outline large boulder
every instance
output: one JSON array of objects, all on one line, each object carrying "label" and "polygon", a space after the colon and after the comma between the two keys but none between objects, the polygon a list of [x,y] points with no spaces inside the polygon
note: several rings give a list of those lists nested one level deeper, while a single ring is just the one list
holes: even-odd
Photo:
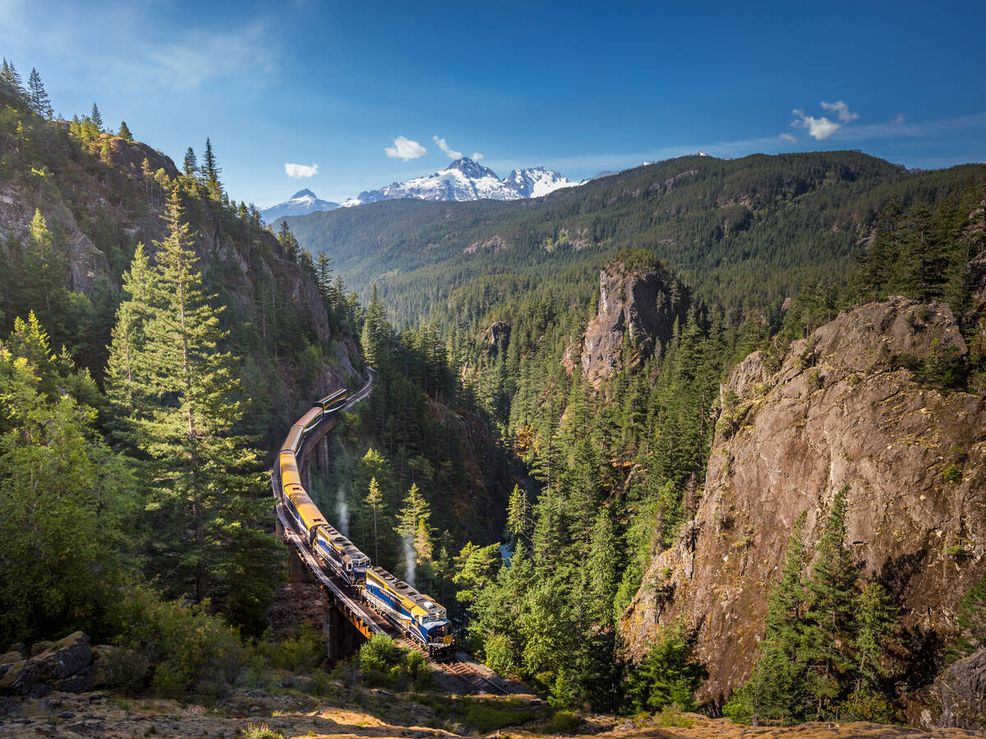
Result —
[{"label": "large boulder", "polygon": [[77,631],[52,644],[40,653],[27,659],[3,665],[7,669],[0,674],[0,691],[36,697],[45,695],[52,690],[71,692],[83,692],[91,689],[93,676],[92,665],[92,650],[89,637],[81,631]]},{"label": "large boulder", "polygon": [[938,712],[928,723],[934,727],[956,727],[974,730],[986,728],[986,648],[981,648],[969,656],[950,665],[935,682],[931,689],[931,694]]}]

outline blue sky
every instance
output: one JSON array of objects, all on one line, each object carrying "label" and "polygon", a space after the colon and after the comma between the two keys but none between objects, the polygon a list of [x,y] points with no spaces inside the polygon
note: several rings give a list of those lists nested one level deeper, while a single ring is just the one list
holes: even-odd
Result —
[{"label": "blue sky", "polygon": [[700,150],[721,156],[827,149],[859,149],[909,166],[930,168],[986,159],[986,2],[782,2],[758,4],[697,2],[373,2],[187,2],[0,0],[0,54],[13,60],[24,77],[37,66],[60,114],[87,113],[94,100],[114,128],[124,118],[135,135],[179,161],[187,145],[200,152],[206,135],[211,137],[231,196],[267,206],[306,186],[328,200],[433,171],[449,161],[437,138],[453,153],[478,154],[502,176],[516,166],[546,165],[574,178]]}]

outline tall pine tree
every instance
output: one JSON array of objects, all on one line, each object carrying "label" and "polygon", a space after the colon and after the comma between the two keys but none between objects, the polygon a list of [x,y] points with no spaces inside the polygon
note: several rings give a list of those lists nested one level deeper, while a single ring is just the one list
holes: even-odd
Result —
[{"label": "tall pine tree", "polygon": [[[123,399],[130,389],[134,440],[148,460],[150,494],[147,519],[151,526],[148,562],[172,595],[189,594],[196,602],[209,598],[235,621],[254,631],[261,630],[278,575],[277,542],[264,531],[270,513],[259,471],[259,458],[255,449],[235,431],[244,414],[232,356],[222,348],[228,339],[218,320],[222,311],[205,291],[194,250],[192,233],[184,218],[178,187],[173,187],[166,203],[167,238],[155,244],[157,265],[151,280],[140,279],[147,269],[139,250],[128,284],[132,299],[121,307],[111,365]],[[136,396],[128,382],[140,386],[140,396]]]}]

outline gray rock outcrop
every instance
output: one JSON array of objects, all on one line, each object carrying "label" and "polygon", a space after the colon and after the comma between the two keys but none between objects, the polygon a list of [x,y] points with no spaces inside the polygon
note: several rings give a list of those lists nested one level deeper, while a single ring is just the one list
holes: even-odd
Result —
[{"label": "gray rock outcrop", "polygon": [[880,579],[902,606],[903,623],[917,644],[938,645],[955,633],[957,604],[968,587],[986,572],[986,398],[969,392],[943,392],[918,383],[915,373],[902,367],[966,353],[966,348],[949,307],[897,298],[848,311],[789,348],[778,371],[770,373],[757,353],[738,365],[723,389],[724,407],[709,459],[705,489],[693,521],[687,523],[677,544],[654,557],[639,592],[621,620],[621,628],[632,657],[642,654],[659,626],[682,620],[697,630],[697,654],[710,673],[699,697],[715,700],[727,695],[749,675],[763,630],[768,591],[776,581],[794,520],[804,512],[809,546],[817,539],[833,494],[848,485],[847,535],[867,576]]}]

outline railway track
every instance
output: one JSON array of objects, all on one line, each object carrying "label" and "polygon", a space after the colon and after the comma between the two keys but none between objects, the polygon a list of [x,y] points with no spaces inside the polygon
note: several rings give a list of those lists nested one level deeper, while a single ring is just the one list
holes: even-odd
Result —
[{"label": "railway track", "polygon": [[471,684],[481,693],[489,693],[506,696],[520,693],[496,676],[487,676],[474,664],[458,659],[453,660],[434,663],[438,669],[465,681]]}]

